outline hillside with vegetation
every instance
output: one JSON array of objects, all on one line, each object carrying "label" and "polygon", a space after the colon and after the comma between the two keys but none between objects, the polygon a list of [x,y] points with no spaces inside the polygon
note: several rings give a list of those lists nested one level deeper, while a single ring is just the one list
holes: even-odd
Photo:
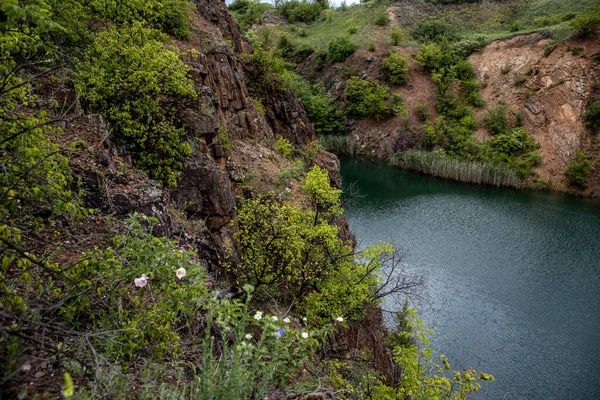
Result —
[{"label": "hillside with vegetation", "polygon": [[334,152],[368,155],[386,159],[392,163],[438,176],[469,182],[508,186],[567,191],[595,197],[600,191],[600,176],[595,164],[600,154],[597,144],[596,108],[600,98],[599,39],[600,10],[596,1],[563,2],[554,0],[490,1],[372,1],[334,8],[320,1],[281,1],[272,6],[253,1],[237,0],[230,7],[252,44],[281,62],[279,72],[300,97],[322,143]]},{"label": "hillside with vegetation", "polygon": [[[418,290],[423,278],[406,273],[400,254],[385,242],[358,250],[342,213],[339,160],[321,147],[314,134],[344,134],[347,116],[332,93],[307,81],[303,68],[347,57],[354,45],[345,37],[328,44],[326,57],[307,50],[303,56],[286,36],[251,29],[270,15],[276,26],[295,17],[299,24],[315,23],[324,13],[334,12],[325,2],[278,3],[281,13],[257,2],[232,4],[239,26],[221,0],[84,1],[80,0],[4,0],[0,6],[0,299],[0,398],[17,398],[320,399],[465,398],[494,377],[470,368],[453,371],[446,357],[433,355],[426,336],[429,332],[411,308],[393,310],[397,328],[387,331],[380,307],[384,298],[403,298]],[[405,101],[379,80],[350,78],[345,91],[352,115],[383,121],[406,113]],[[408,57],[390,54],[385,65],[387,79],[400,85],[407,79]],[[469,75],[469,65],[451,56],[448,63]],[[298,70],[290,68],[289,59],[297,60]]]}]

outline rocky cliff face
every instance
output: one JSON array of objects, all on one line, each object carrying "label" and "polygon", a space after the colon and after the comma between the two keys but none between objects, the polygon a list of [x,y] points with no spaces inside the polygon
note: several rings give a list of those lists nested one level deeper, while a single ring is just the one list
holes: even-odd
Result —
[{"label": "rocky cliff face", "polygon": [[[130,162],[124,148],[103,138],[109,137],[106,126],[99,115],[83,116],[66,127],[67,132],[85,139],[99,149],[92,154],[84,153],[71,161],[75,173],[80,176],[88,192],[87,205],[118,215],[125,215],[136,211],[157,217],[160,222],[155,233],[176,238],[187,243],[198,251],[204,265],[211,271],[217,270],[225,245],[231,241],[234,228],[230,223],[235,217],[236,198],[251,182],[253,192],[270,190],[281,172],[294,166],[273,149],[276,136],[282,136],[300,148],[315,140],[314,129],[307,119],[302,103],[290,91],[267,93],[263,100],[264,114],[259,113],[246,85],[245,76],[253,73],[251,64],[243,62],[243,55],[252,52],[252,45],[242,36],[223,0],[198,0],[193,18],[190,40],[171,42],[183,51],[192,51],[197,54],[186,56],[185,60],[192,68],[192,75],[198,97],[194,104],[186,105],[181,120],[194,149],[177,189],[165,190],[136,170],[129,168]],[[315,163],[329,170],[332,183],[340,186],[339,163],[335,156],[324,152],[316,156]],[[298,181],[293,180],[280,190],[287,190],[300,204],[303,200]],[[343,231],[349,237],[348,224],[343,224]]]},{"label": "rocky cliff face", "polygon": [[[541,146],[540,151],[544,163],[536,170],[541,178],[550,182],[553,188],[559,190],[568,190],[568,184],[564,173],[567,163],[575,159],[577,150],[584,150],[590,155],[598,152],[592,141],[592,136],[584,125],[583,115],[587,109],[589,99],[593,96],[595,83],[600,79],[600,70],[597,63],[588,57],[600,51],[597,34],[585,40],[579,39],[571,40],[556,47],[547,57],[544,53],[552,41],[538,34],[533,34],[495,42],[470,57],[480,81],[485,87],[482,91],[482,96],[488,109],[500,104],[506,105],[508,111],[522,119],[525,127]],[[590,177],[589,194],[597,187],[598,173],[594,171]],[[475,133],[479,139],[484,140],[488,137],[483,129]]]}]

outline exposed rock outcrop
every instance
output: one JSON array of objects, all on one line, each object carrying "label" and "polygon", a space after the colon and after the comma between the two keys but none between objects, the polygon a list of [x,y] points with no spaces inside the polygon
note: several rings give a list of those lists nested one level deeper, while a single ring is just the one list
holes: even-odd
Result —
[{"label": "exposed rock outcrop", "polygon": [[[594,85],[600,78],[600,73],[597,63],[585,56],[600,52],[597,36],[585,40],[573,39],[556,47],[547,57],[545,53],[552,42],[539,34],[532,34],[494,42],[469,57],[475,68],[479,81],[483,83],[482,95],[488,109],[500,104],[505,105],[514,118],[522,118],[524,126],[541,146],[540,152],[543,158],[543,164],[536,170],[541,178],[551,182],[554,189],[563,190],[568,189],[568,183],[564,174],[567,163],[575,159],[577,151],[583,149],[592,152],[592,137],[584,125],[583,116],[594,91]],[[483,129],[475,133],[482,140],[487,139],[487,135]],[[581,46],[581,52],[568,50],[576,46]],[[482,116],[483,111],[479,111],[478,116]]]}]

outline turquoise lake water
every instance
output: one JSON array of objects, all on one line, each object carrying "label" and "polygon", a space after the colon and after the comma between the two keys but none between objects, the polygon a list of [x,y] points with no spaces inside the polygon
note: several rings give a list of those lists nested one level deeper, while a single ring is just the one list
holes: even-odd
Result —
[{"label": "turquoise lake water", "polygon": [[410,172],[381,163],[354,158],[342,158],[342,175],[345,186],[354,182],[362,195],[345,199],[345,215],[361,247],[384,240],[403,250],[408,271],[424,275],[426,281],[421,298],[411,298],[411,304],[420,309],[420,315],[437,333],[430,337],[434,349],[447,355],[454,368],[472,367],[492,374],[497,378],[473,398],[483,399],[600,399],[600,202],[551,193],[522,191],[457,183]]}]

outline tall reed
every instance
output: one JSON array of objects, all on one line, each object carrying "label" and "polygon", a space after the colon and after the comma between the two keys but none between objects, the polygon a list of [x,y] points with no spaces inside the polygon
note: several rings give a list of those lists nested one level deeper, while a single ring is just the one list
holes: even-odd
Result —
[{"label": "tall reed", "polygon": [[441,154],[430,152],[409,150],[400,155],[396,153],[389,161],[394,165],[400,165],[406,168],[447,179],[451,179],[463,182],[520,188],[524,184],[515,171],[506,166],[497,164],[491,164],[448,158]]},{"label": "tall reed", "polygon": [[324,149],[335,154],[340,154],[357,155],[359,152],[359,146],[355,142],[350,135],[322,135],[318,137],[320,143]]}]

